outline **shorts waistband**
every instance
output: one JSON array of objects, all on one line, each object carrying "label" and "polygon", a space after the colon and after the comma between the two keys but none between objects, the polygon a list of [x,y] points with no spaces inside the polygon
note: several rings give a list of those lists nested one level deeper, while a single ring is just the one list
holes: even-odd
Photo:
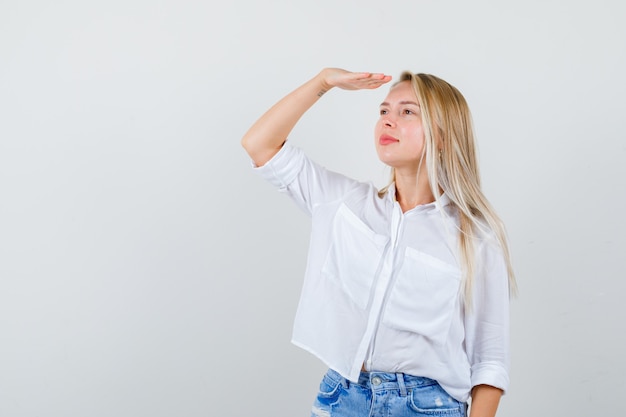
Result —
[{"label": "shorts waistband", "polygon": [[326,376],[338,383],[342,383],[346,387],[350,384],[356,384],[373,391],[396,389],[400,390],[402,395],[406,395],[406,391],[413,388],[434,385],[438,385],[437,381],[429,378],[400,373],[380,372],[372,371],[368,372],[362,371],[357,382],[350,381],[348,380],[332,369],[329,369]]}]

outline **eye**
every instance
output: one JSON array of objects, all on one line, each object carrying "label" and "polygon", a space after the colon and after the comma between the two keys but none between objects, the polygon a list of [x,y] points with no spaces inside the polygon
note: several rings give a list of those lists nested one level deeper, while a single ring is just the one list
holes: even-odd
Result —
[{"label": "eye", "polygon": [[387,110],[383,109],[382,108],[379,112],[380,115],[386,115],[388,113]]},{"label": "eye", "polygon": [[415,114],[415,112],[413,112],[413,111],[409,109],[405,109],[403,112],[404,114],[409,115]]}]

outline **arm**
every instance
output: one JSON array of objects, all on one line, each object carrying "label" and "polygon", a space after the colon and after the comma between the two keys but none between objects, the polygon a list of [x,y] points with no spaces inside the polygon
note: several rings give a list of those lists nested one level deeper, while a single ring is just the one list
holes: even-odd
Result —
[{"label": "arm", "polygon": [[469,417],[495,417],[498,405],[502,394],[502,390],[488,385],[478,385],[473,388],[471,405]]},{"label": "arm", "polygon": [[509,295],[508,274],[505,260],[500,249],[486,240],[477,252],[479,267],[474,282],[472,309],[465,314],[466,349],[471,366],[472,397],[469,417],[492,417],[496,415],[496,411],[501,397],[508,388],[509,382],[508,370],[509,365]]},{"label": "arm", "polygon": [[334,68],[326,68],[310,80],[287,95],[267,111],[248,131],[242,139],[242,145],[257,166],[262,166],[274,156],[280,149],[295,125],[302,116],[321,96],[334,87],[350,90],[376,88],[392,79],[391,77],[383,74],[363,73],[356,73]]}]

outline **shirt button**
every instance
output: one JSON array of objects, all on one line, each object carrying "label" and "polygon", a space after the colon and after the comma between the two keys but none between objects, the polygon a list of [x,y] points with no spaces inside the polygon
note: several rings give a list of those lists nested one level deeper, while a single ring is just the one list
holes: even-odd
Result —
[{"label": "shirt button", "polygon": [[374,377],[373,377],[371,381],[373,385],[378,386],[376,385],[380,385],[382,381],[380,377],[376,376]]}]

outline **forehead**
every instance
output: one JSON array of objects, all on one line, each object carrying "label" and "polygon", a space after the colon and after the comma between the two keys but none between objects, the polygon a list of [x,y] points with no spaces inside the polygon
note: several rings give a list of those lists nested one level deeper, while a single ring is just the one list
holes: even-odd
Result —
[{"label": "forehead", "polygon": [[398,102],[407,102],[405,101],[417,102],[417,98],[410,81],[403,81],[393,86],[392,86],[387,95],[385,102],[391,104]]}]

